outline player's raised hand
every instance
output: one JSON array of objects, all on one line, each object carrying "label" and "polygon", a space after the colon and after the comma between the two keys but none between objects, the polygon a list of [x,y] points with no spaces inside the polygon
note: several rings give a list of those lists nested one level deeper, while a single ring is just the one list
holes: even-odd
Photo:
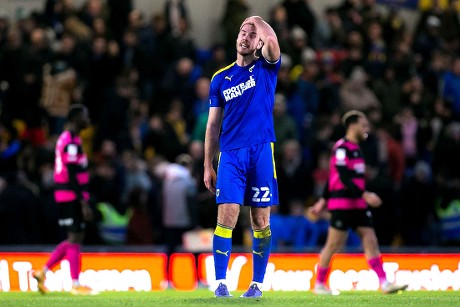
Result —
[{"label": "player's raised hand", "polygon": [[382,202],[381,198],[375,193],[366,191],[363,194],[363,198],[368,205],[375,208],[379,207],[382,203]]},{"label": "player's raised hand", "polygon": [[251,16],[247,18],[246,18],[242,24],[242,25],[250,23],[248,24],[254,24],[258,21],[262,21],[263,19],[259,16]]},{"label": "player's raised hand", "polygon": [[213,167],[205,167],[204,172],[204,183],[207,189],[213,193],[214,195],[216,191],[216,173]]}]

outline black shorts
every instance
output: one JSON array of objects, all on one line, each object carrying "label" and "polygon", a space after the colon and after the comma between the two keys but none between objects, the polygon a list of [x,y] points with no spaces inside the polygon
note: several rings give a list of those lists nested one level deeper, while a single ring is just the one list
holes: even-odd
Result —
[{"label": "black shorts", "polygon": [[67,231],[76,232],[83,232],[86,226],[83,217],[82,208],[80,202],[77,200],[74,201],[61,203],[56,204],[59,206],[59,217],[58,222],[60,226],[65,227]]},{"label": "black shorts", "polygon": [[356,209],[354,210],[331,210],[331,215],[330,226],[336,229],[344,231],[348,231],[350,229],[355,230],[359,227],[373,227],[372,214],[369,209]]}]

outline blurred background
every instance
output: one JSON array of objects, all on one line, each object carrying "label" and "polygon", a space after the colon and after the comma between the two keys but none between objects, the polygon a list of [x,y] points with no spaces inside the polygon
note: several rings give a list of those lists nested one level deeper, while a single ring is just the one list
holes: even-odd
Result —
[{"label": "blurred background", "polygon": [[[260,15],[275,29],[281,46],[282,60],[276,92],[274,118],[277,141],[275,148],[281,204],[274,209],[271,221],[274,251],[318,251],[326,238],[327,219],[312,219],[305,211],[322,193],[328,174],[328,160],[332,144],[344,134],[340,121],[341,115],[352,108],[364,111],[370,119],[372,130],[368,140],[362,145],[367,164],[368,189],[383,197],[383,206],[372,210],[379,243],[394,249],[411,247],[434,248],[460,246],[460,1],[324,0],[226,0],[46,0],[0,0],[0,246],[59,243],[65,236],[57,223],[58,211],[52,195],[55,140],[64,128],[66,114],[71,104],[82,103],[89,108],[92,125],[81,134],[90,160],[90,190],[96,215],[87,232],[85,244],[114,246],[141,245],[170,252],[183,250],[182,236],[190,231],[214,229],[217,209],[213,197],[203,185],[203,146],[208,110],[208,95],[210,80],[216,71],[234,61],[236,36],[241,22],[250,15]],[[243,210],[233,238],[234,243],[243,247],[251,244],[247,211]],[[359,240],[351,232],[348,247],[359,247]]]}]

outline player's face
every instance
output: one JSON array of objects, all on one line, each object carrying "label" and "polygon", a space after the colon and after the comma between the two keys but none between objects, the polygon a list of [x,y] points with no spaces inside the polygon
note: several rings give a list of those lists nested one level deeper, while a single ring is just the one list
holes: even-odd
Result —
[{"label": "player's face", "polygon": [[258,47],[260,39],[257,34],[255,26],[251,24],[244,24],[241,28],[237,38],[236,48],[238,53],[244,56],[250,55],[254,53]]},{"label": "player's face", "polygon": [[356,124],[356,131],[357,137],[359,141],[363,141],[367,139],[369,131],[369,123],[367,119],[368,118],[362,117],[361,116]]}]

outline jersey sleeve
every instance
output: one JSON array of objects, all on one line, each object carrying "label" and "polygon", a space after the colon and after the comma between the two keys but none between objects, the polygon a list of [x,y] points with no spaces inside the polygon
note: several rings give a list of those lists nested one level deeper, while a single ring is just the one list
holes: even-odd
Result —
[{"label": "jersey sleeve", "polygon": [[277,74],[281,66],[281,62],[282,60],[280,55],[280,58],[278,60],[274,61],[270,61],[264,58],[261,59],[263,64],[262,65],[268,69],[274,71],[272,72]]},{"label": "jersey sleeve", "polygon": [[221,79],[219,75],[216,75],[211,81],[210,87],[209,98],[210,107],[222,107],[224,106],[223,101],[221,97],[219,89],[220,87],[220,81]]}]

